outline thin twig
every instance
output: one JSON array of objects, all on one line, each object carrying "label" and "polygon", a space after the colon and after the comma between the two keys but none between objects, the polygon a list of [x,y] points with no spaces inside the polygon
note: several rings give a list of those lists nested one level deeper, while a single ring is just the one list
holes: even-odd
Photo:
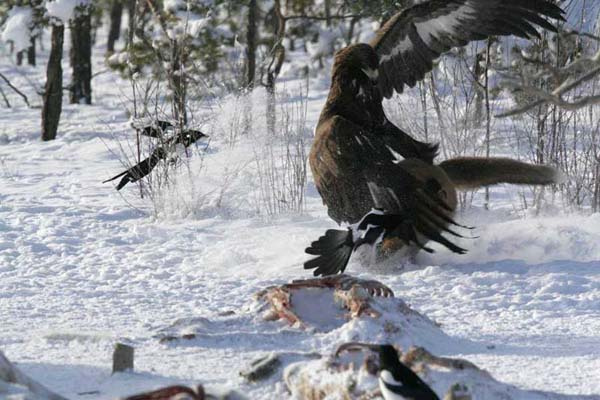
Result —
[{"label": "thin twig", "polygon": [[292,15],[282,17],[286,20],[301,19],[309,20],[324,21],[335,19],[341,19],[364,18],[368,15],[353,14],[347,15],[332,15],[328,17],[326,16],[313,16],[302,14],[304,15]]},{"label": "thin twig", "polygon": [[6,82],[11,89],[21,96],[28,107],[32,107],[31,106],[26,95],[23,93],[10,82],[7,77],[0,73],[0,77]]},{"label": "thin twig", "polygon": [[571,30],[563,32],[567,35],[571,35],[582,36],[600,42],[600,37],[597,36],[587,32],[582,32],[575,30]]},{"label": "thin twig", "polygon": [[11,108],[10,102],[9,101],[4,91],[0,85],[0,96],[1,94],[3,98],[7,107],[7,108]]}]

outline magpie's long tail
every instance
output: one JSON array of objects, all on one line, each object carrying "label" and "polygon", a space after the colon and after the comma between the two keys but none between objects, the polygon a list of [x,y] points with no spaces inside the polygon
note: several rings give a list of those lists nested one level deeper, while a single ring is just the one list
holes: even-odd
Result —
[{"label": "magpie's long tail", "polygon": [[119,174],[102,182],[105,183],[112,181],[118,178],[123,177],[119,183],[116,188],[116,190],[120,190],[128,183],[135,182],[149,174],[153,167],[150,158],[148,158]]},{"label": "magpie's long tail", "polygon": [[319,256],[304,263],[304,269],[314,269],[313,276],[326,275],[331,275],[344,271],[348,263],[354,247],[352,230],[337,230],[331,229],[326,231],[325,235],[321,236],[318,240],[311,243],[310,247],[306,248],[305,252],[309,254]]},{"label": "magpie's long tail", "polygon": [[130,170],[126,170],[121,173],[117,175],[102,182],[102,183],[106,183],[114,180],[128,173],[129,171]]},{"label": "magpie's long tail", "polygon": [[167,156],[167,151],[161,147],[157,147],[150,156],[123,172],[103,182],[104,183],[109,182],[122,176],[122,178],[116,188],[118,191],[128,183],[132,183],[137,181],[148,175],[151,172],[161,159],[165,159]]}]

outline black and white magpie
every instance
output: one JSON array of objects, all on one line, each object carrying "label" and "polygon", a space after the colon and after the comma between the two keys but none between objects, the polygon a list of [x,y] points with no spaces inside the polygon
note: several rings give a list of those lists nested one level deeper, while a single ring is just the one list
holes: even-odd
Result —
[{"label": "black and white magpie", "polygon": [[337,357],[342,351],[359,348],[366,348],[377,353],[379,357],[379,388],[385,400],[440,400],[437,395],[418,375],[400,361],[397,351],[392,345],[388,344],[379,345],[356,342],[352,342],[340,346],[336,352]]},{"label": "black and white magpie", "polygon": [[[123,172],[102,182],[106,183],[122,177],[116,188],[118,190],[122,189],[127,183],[136,182],[149,174],[160,161],[168,158],[171,154],[176,153],[179,148],[186,148],[201,138],[208,136],[200,131],[191,129],[184,129],[174,135],[161,141],[161,145],[155,147],[150,156]],[[143,135],[155,138],[160,138],[167,129],[174,128],[169,122],[159,120],[153,124],[140,129]]]},{"label": "black and white magpie", "polygon": [[357,223],[349,226],[347,230],[342,230],[330,229],[316,241],[312,242],[310,246],[305,249],[306,254],[319,256],[304,263],[304,269],[314,269],[313,276],[326,275],[330,275],[344,271],[349,261],[352,252],[364,244],[373,246],[381,242],[385,234],[386,228],[391,229],[395,223],[399,223],[399,215],[386,215],[380,210],[373,209]]},{"label": "black and white magpie", "polygon": [[[310,246],[305,249],[306,253],[316,257],[304,263],[304,269],[313,269],[314,276],[335,274],[344,271],[349,261],[351,254],[361,246],[366,244],[372,246],[376,246],[386,238],[397,237],[408,243],[413,243],[421,249],[431,253],[432,249],[422,244],[421,240],[413,227],[414,223],[414,216],[409,214],[388,214],[379,209],[373,209],[357,223],[349,226],[347,230],[330,229],[316,241],[312,242]],[[444,238],[439,232],[431,231],[429,238],[443,245],[455,253],[463,254],[467,251]],[[440,229],[453,235],[462,238],[463,236],[446,227],[440,226]],[[447,222],[465,228],[470,228],[456,223],[451,219],[446,217]]]},{"label": "black and white magpie", "polygon": [[168,121],[161,120],[157,120],[150,125],[146,126],[141,129],[141,134],[145,136],[156,138],[162,137],[168,129],[173,128],[173,125]]}]

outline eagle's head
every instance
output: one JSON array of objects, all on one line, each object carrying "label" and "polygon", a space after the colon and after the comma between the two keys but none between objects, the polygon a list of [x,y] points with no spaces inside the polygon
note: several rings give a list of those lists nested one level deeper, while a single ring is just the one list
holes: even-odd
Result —
[{"label": "eagle's head", "polygon": [[336,53],[333,68],[333,73],[349,73],[353,75],[353,79],[357,79],[362,82],[368,81],[374,85],[377,84],[379,62],[378,57],[374,49],[369,44],[360,43],[347,46]]}]

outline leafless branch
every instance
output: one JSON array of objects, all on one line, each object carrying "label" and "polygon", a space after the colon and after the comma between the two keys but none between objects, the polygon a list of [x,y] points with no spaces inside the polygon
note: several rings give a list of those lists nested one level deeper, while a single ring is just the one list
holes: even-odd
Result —
[{"label": "leafless branch", "polygon": [[[565,77],[553,91],[549,92],[526,84],[525,82],[526,78],[522,77],[517,83],[517,79],[510,79],[504,83],[505,86],[537,98],[537,99],[527,104],[497,115],[495,117],[502,118],[522,114],[535,108],[545,103],[550,103],[566,110],[573,110],[590,105],[600,103],[600,96],[596,95],[581,97],[574,101],[569,101],[562,98],[565,94],[600,75],[600,50],[593,57],[582,57],[576,60],[562,68],[558,69],[548,64],[544,66],[549,70],[553,70],[553,76],[560,76]],[[572,76],[572,72],[576,72],[582,70],[588,71],[578,76]]]},{"label": "leafless branch", "polygon": [[5,102],[7,108],[10,108],[11,106],[9,101],[6,95],[2,89],[1,85],[0,87],[0,94]]},{"label": "leafless branch", "polygon": [[582,32],[575,30],[570,30],[563,33],[570,35],[581,36],[600,42],[600,37],[597,36],[587,32]]},{"label": "leafless branch", "polygon": [[26,95],[17,88],[10,82],[6,76],[1,73],[0,74],[0,78],[2,78],[7,84],[11,89],[21,96],[28,107],[32,107],[31,106]]},{"label": "leafless branch", "polygon": [[336,19],[344,19],[363,18],[367,17],[366,15],[356,14],[342,15],[320,16],[302,14],[300,15],[294,15],[284,16],[285,21],[286,20],[300,19],[309,20],[324,21]]}]

